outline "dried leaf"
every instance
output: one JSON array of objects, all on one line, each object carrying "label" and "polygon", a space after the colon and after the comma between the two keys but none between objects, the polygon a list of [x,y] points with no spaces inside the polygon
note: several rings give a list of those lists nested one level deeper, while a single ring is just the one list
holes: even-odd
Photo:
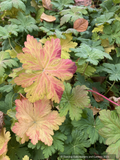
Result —
[{"label": "dried leaf", "polygon": [[93,111],[93,115],[96,115],[101,109],[91,106],[89,108]]},{"label": "dried leaf", "polygon": [[78,6],[82,5],[86,6],[91,5],[92,1],[93,0],[75,0],[76,3],[74,4]]},{"label": "dried leaf", "polygon": [[[103,97],[102,97],[99,95],[92,92],[92,96],[93,95],[95,100],[97,101],[95,102],[99,102],[104,101]],[[92,87],[93,90],[98,92],[98,90],[94,87]]]},{"label": "dried leaf", "polygon": [[[120,106],[120,97],[116,98],[117,97],[113,96],[109,98],[111,100],[116,103]],[[116,107],[118,106],[112,103],[113,106]]]},{"label": "dried leaf", "polygon": [[83,18],[81,18],[77,19],[74,23],[74,24],[73,28],[77,30],[79,32],[83,32],[87,30],[88,26],[88,21],[87,20]]},{"label": "dried leaf", "polygon": [[42,0],[43,7],[49,10],[51,10],[52,9],[51,0]]},{"label": "dried leaf", "polygon": [[21,138],[21,142],[22,144],[29,140],[30,138],[31,140],[31,144],[32,142],[35,146],[37,142],[38,144],[38,140],[42,141],[44,143],[49,146],[51,146],[53,141],[52,135],[54,135],[53,129],[54,130],[58,130],[60,125],[61,125],[63,121],[64,123],[65,117],[60,117],[57,111],[53,111],[51,110],[52,108],[49,100],[45,98],[42,100],[36,101],[34,104],[30,102],[25,98],[20,99],[22,100],[17,99],[15,102],[17,107],[16,108],[16,117],[18,120],[18,122],[13,126],[12,130],[15,134]]},{"label": "dried leaf", "polygon": [[43,12],[40,18],[42,20],[44,20],[48,22],[52,22],[56,20],[56,17],[49,15],[47,15],[44,13]]},{"label": "dried leaf", "polygon": [[1,110],[0,113],[0,133],[2,129],[4,124],[4,114]]}]

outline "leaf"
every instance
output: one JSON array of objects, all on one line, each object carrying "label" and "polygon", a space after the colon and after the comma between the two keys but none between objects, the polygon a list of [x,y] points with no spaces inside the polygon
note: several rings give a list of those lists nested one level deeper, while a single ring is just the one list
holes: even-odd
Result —
[{"label": "leaf", "polygon": [[74,23],[74,24],[73,28],[77,30],[79,32],[83,32],[87,30],[88,26],[88,21],[87,20],[83,18],[81,18],[77,19]]},{"label": "leaf", "polygon": [[60,11],[64,9],[64,7],[68,5],[69,7],[70,4],[74,4],[74,0],[66,0],[68,1],[64,0],[54,0],[54,3],[53,1],[51,2],[52,6],[52,8],[55,8],[60,10]]},{"label": "leaf", "polygon": [[11,67],[12,68],[14,66],[18,66],[17,62],[13,59],[10,59],[10,57],[9,53],[5,52],[6,51],[1,51],[0,54],[0,77],[2,77],[5,72],[5,70],[7,67]]},{"label": "leaf", "polygon": [[74,4],[79,6],[82,5],[86,6],[91,5],[92,1],[93,0],[75,0],[76,3]]},{"label": "leaf", "polygon": [[101,50],[94,47],[90,47],[90,46],[84,43],[83,42],[80,46],[80,47],[74,49],[70,49],[76,53],[75,55],[81,58],[78,60],[78,64],[81,65],[85,63],[86,62],[90,62],[92,64],[96,65],[100,62],[97,60],[102,59],[105,57],[109,59],[112,59],[110,55],[102,51]]},{"label": "leaf", "polygon": [[93,34],[95,32],[103,32],[104,25],[100,25],[96,27],[92,30]]},{"label": "leaf", "polygon": [[32,72],[26,73],[22,73],[14,80],[17,85],[21,85],[24,89],[25,87],[25,92],[27,92],[27,95],[26,95],[29,100],[29,101],[34,102],[47,96],[48,99],[53,99],[51,100],[59,103],[59,102],[63,93],[64,89],[63,81],[66,80],[70,79],[73,75],[75,73],[76,69],[75,63],[68,59],[67,60],[59,58],[61,57],[61,51],[60,40],[58,39],[52,39],[51,41],[47,41],[42,49],[42,44],[32,37],[33,36],[28,35],[27,38],[27,42],[25,42],[25,48],[23,48],[24,54],[19,54],[18,57],[23,64],[23,68],[26,70],[30,70]]},{"label": "leaf", "polygon": [[[92,94],[94,98],[96,101],[97,102],[99,102],[104,101],[103,97],[99,96],[101,95],[95,94],[93,91],[92,93]],[[95,91],[99,92],[98,91],[97,88],[93,87],[92,86],[92,90]]]},{"label": "leaf", "polygon": [[43,7],[49,10],[51,10],[52,9],[51,0],[42,0]]},{"label": "leaf", "polygon": [[103,39],[101,42],[101,44],[104,48],[106,53],[108,53],[108,55],[111,51],[112,50],[116,49],[115,48],[114,45],[110,45],[108,39]]},{"label": "leaf", "polygon": [[72,133],[72,142],[68,144],[65,144],[64,147],[64,152],[61,152],[60,155],[61,159],[62,157],[63,159],[66,154],[69,158],[69,155],[71,159],[71,156],[73,160],[74,156],[76,160],[76,155],[78,155],[78,158],[81,154],[83,156],[86,151],[87,153],[87,151],[86,147],[87,149],[90,145],[90,144],[89,140],[87,140],[83,133],[84,132],[79,132],[76,128],[76,130],[74,129]]},{"label": "leaf", "polygon": [[76,63],[77,68],[76,72],[78,72],[82,74],[84,73],[85,76],[90,77],[92,74],[93,76],[93,73],[97,70],[95,68],[90,65],[89,65],[86,67],[87,64],[85,63],[81,65],[79,65]]},{"label": "leaf", "polygon": [[22,144],[29,140],[30,139],[31,139],[31,143],[35,144],[38,143],[38,140],[42,141],[44,143],[49,146],[51,146],[53,142],[52,134],[53,136],[54,134],[53,130],[58,130],[59,128],[59,127],[65,119],[65,117],[60,117],[57,111],[51,111],[50,101],[46,99],[41,100],[37,101],[33,104],[28,101],[28,100],[24,98],[21,100],[15,100],[16,106],[17,106],[16,108],[17,114],[16,112],[16,117],[18,120],[18,122],[13,126],[12,130],[15,134],[21,138],[21,142]]},{"label": "leaf", "polygon": [[5,97],[4,101],[0,101],[0,110],[6,114],[7,110],[11,109],[13,104],[14,95],[11,91],[10,93],[8,93]]},{"label": "leaf", "polygon": [[91,106],[91,105],[87,108],[89,108],[93,111],[93,115],[95,115],[100,112],[101,109],[94,107]]},{"label": "leaf", "polygon": [[[10,138],[10,133],[8,130],[6,133],[6,128],[3,128],[1,132],[0,133],[0,156],[2,156],[2,155],[5,156],[7,152],[7,147],[8,141],[9,141],[11,137]],[[0,157],[2,158],[4,157]]]},{"label": "leaf", "polygon": [[43,7],[41,8],[37,11],[36,19],[37,23],[40,23],[40,18],[44,11],[44,8]]},{"label": "leaf", "polygon": [[10,50],[6,50],[6,52],[8,52],[10,54],[11,58],[15,58],[17,55],[17,54],[22,52],[22,48],[21,47],[17,45],[15,48],[15,49]]},{"label": "leaf", "polygon": [[44,144],[41,145],[41,149],[43,150],[44,157],[47,158],[50,156],[52,156],[56,151],[61,152],[65,151],[64,150],[64,142],[67,138],[64,134],[58,131],[54,133],[56,134],[53,135],[53,144],[50,146],[48,146]]},{"label": "leaf", "polygon": [[103,15],[100,15],[100,17],[97,17],[95,23],[98,25],[96,26],[102,25],[106,23],[107,23],[111,24],[113,20],[114,22],[115,18],[111,18],[113,17],[115,13],[114,12],[110,12],[106,13],[108,12],[104,13]]},{"label": "leaf", "polygon": [[8,146],[8,150],[7,154],[10,158],[10,160],[22,160],[22,158],[26,155],[30,156],[30,154],[28,148],[24,146],[19,144],[16,140],[15,135],[12,135],[11,140],[9,142]]},{"label": "leaf", "polygon": [[71,91],[72,88],[71,87],[69,83],[65,84],[65,90],[62,96],[59,107],[59,111],[61,116],[66,116],[69,110],[69,113],[71,120],[79,120],[81,118],[82,110],[82,109],[88,105],[90,101],[88,96],[87,95],[88,92],[85,90],[88,89],[84,86],[77,86]]},{"label": "leaf", "polygon": [[4,125],[4,114],[1,110],[0,113],[0,134],[2,130]]},{"label": "leaf", "polygon": [[95,119],[93,113],[93,111],[91,109],[87,108],[86,107],[87,114],[87,118],[85,117],[84,119],[83,117],[78,121],[74,121],[72,122],[73,126],[77,128],[79,131],[79,132],[83,132],[88,135],[89,139],[91,144],[94,144],[98,139],[100,143],[104,142],[104,138],[101,136],[100,135],[98,132],[100,128],[101,129],[103,126],[103,125],[98,117]]},{"label": "leaf", "polygon": [[[61,54],[61,58],[64,59],[69,59],[70,57],[69,53],[70,51],[71,53],[70,48],[75,48],[77,45],[77,43],[73,42],[72,39],[73,38],[71,33],[69,34],[62,34],[67,38],[65,39],[61,38],[60,40],[61,50],[62,51]],[[41,39],[40,42],[44,44],[47,40],[51,40],[53,37],[54,39],[58,37],[54,36],[49,36],[49,38],[45,39]]]},{"label": "leaf", "polygon": [[10,92],[13,88],[13,86],[11,85],[2,85],[4,86],[0,87],[0,92]]},{"label": "leaf", "polygon": [[19,10],[18,15],[16,18],[18,19],[10,19],[8,20],[12,23],[11,24],[17,25],[19,33],[20,32],[24,32],[25,31],[27,33],[29,33],[35,30],[36,31],[40,30],[39,29],[39,28],[36,24],[36,22],[34,18],[29,15],[26,16],[21,12]]},{"label": "leaf", "polygon": [[99,117],[101,121],[104,125],[104,127],[103,128],[99,130],[99,132],[103,137],[107,139],[106,142],[107,145],[109,145],[106,151],[109,154],[115,154],[118,159],[120,158],[119,149],[120,151],[119,145],[120,147],[120,122],[119,124],[120,119],[118,114],[114,111],[107,110],[103,110],[98,113],[100,113],[100,117]]},{"label": "leaf", "polygon": [[109,79],[111,81],[116,81],[120,80],[120,72],[119,67],[120,69],[120,64],[116,64],[104,63],[103,66],[104,68],[102,70],[110,74]]},{"label": "leaf", "polygon": [[[22,160],[29,160],[29,157],[26,155],[25,155]],[[31,158],[30,160],[32,160]]]},{"label": "leaf", "polygon": [[87,14],[86,8],[85,10],[83,7],[80,7],[72,6],[72,8],[70,9],[63,10],[59,13],[63,16],[60,20],[60,25],[64,25],[62,24],[69,22],[71,20],[72,22],[76,22],[74,21],[80,18],[83,18],[83,14]]},{"label": "leaf", "polygon": [[41,20],[44,20],[48,22],[54,22],[56,19],[56,17],[49,15],[48,15],[44,13],[42,13],[41,18],[40,16]]},{"label": "leaf", "polygon": [[11,10],[14,6],[14,8],[23,10],[24,12],[26,10],[26,6],[25,5],[22,1],[27,1],[25,0],[4,0],[6,1],[2,2],[1,2],[0,6],[1,4],[1,9],[2,11],[7,10]]},{"label": "leaf", "polygon": [[108,39],[109,40],[109,44],[112,45],[115,43],[120,44],[120,30],[119,25],[120,27],[120,21],[115,21],[115,23],[110,24],[112,25],[106,25],[108,24],[104,25],[103,33],[105,33],[101,35],[100,38],[103,39]]},{"label": "leaf", "polygon": [[4,39],[10,38],[12,35],[13,34],[17,36],[18,34],[18,27],[19,26],[15,25],[9,24],[11,25],[5,25],[4,27],[0,26],[0,37]]}]

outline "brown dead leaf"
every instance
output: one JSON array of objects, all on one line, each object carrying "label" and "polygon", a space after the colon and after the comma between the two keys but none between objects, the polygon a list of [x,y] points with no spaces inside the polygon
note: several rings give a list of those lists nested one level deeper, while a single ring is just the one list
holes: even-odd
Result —
[{"label": "brown dead leaf", "polygon": [[[120,97],[117,98],[114,96],[110,97],[109,98],[109,99],[116,103],[120,106]],[[112,103],[113,106],[116,107],[118,106]]]},{"label": "brown dead leaf", "polygon": [[[94,98],[96,101],[97,102],[105,101],[104,100],[102,96],[101,98],[101,96],[97,94],[92,92],[92,94]],[[98,92],[98,90],[94,87],[92,87],[92,90]]]},{"label": "brown dead leaf", "polygon": [[93,111],[93,115],[96,115],[101,109],[91,106],[90,109]]},{"label": "brown dead leaf", "polygon": [[51,0],[42,0],[43,7],[49,10],[53,9],[52,8]]},{"label": "brown dead leaf", "polygon": [[49,15],[47,15],[44,13],[43,12],[40,18],[42,20],[44,20],[48,22],[52,22],[56,20],[56,17]]},{"label": "brown dead leaf", "polygon": [[75,0],[75,5],[79,6],[82,5],[86,6],[91,5],[92,1],[93,0]]},{"label": "brown dead leaf", "polygon": [[88,21],[87,20],[83,18],[81,18],[77,19],[74,23],[74,24],[73,28],[77,30],[79,32],[83,32],[87,30],[88,26]]},{"label": "brown dead leaf", "polygon": [[2,129],[4,124],[4,114],[1,110],[0,113],[0,133]]}]

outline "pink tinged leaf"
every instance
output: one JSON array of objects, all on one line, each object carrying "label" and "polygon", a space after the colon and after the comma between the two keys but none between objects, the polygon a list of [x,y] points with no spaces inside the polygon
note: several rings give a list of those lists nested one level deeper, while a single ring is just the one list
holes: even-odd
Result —
[{"label": "pink tinged leaf", "polygon": [[[48,99],[51,99],[58,103],[60,102],[61,97],[64,90],[64,86],[62,81],[67,80],[68,80],[72,77],[75,72],[77,68],[75,64],[75,63],[68,59],[61,59],[61,52],[60,39],[52,39],[51,41],[47,41],[45,44],[44,48],[41,48],[39,45],[40,42],[37,42],[32,36],[28,35],[27,42],[25,42],[26,49],[24,49],[25,53],[26,54],[19,54],[18,57],[23,64],[23,68],[27,70],[32,70],[31,73],[23,73],[21,74],[14,80],[17,85],[21,85],[24,89],[25,87],[25,92],[27,92],[27,98],[32,102],[34,102],[47,96]],[[33,49],[31,49],[35,44],[35,52],[33,52]],[[40,47],[39,52],[37,45]],[[31,44],[33,46],[30,48]]]},{"label": "pink tinged leaf", "polygon": [[64,123],[65,117],[60,117],[57,111],[51,111],[50,101],[47,99],[40,100],[34,103],[35,104],[30,103],[27,99],[24,99],[20,100],[16,100],[16,111],[17,109],[16,117],[18,120],[18,122],[13,126],[12,131],[21,138],[21,143],[26,143],[24,142],[29,140],[27,139],[31,139],[31,143],[35,144],[39,142],[37,141],[40,140],[47,145],[50,146],[52,145],[52,140],[53,142],[52,135],[54,134],[53,130],[58,130],[60,125],[61,125],[63,121]]}]

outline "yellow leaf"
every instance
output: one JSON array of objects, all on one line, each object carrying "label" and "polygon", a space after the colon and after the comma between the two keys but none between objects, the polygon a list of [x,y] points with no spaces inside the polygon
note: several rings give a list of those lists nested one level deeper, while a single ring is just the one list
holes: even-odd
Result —
[{"label": "yellow leaf", "polygon": [[31,6],[35,8],[37,11],[38,7],[37,2],[34,0],[31,1]]},{"label": "yellow leaf", "polygon": [[[66,36],[66,39],[62,39],[62,37],[60,40],[61,50],[62,48],[61,53],[61,58],[64,59],[69,59],[70,57],[69,51],[70,52],[71,52],[70,49],[71,48],[75,48],[77,45],[77,43],[72,41],[72,34],[71,33],[67,34],[62,34]],[[46,39],[41,39],[40,42],[44,44],[45,42],[52,39],[53,37],[54,39],[58,37],[54,36],[51,36]]]},{"label": "yellow leaf", "polygon": [[[22,160],[29,160],[29,157],[26,155],[25,155]],[[32,160],[31,158],[30,160]]]},{"label": "yellow leaf", "polygon": [[15,58],[17,55],[18,54],[22,52],[22,48],[20,46],[16,46],[15,49],[10,50],[6,50],[6,52],[10,52],[9,53],[11,57],[11,58]]},{"label": "yellow leaf", "polygon": [[109,54],[111,51],[112,50],[116,49],[114,47],[114,45],[110,45],[108,39],[102,39],[101,41],[101,45],[104,47],[105,51],[105,52]]},{"label": "yellow leaf", "polygon": [[91,31],[94,32],[103,32],[103,27],[105,26],[101,25],[96,27]]}]

